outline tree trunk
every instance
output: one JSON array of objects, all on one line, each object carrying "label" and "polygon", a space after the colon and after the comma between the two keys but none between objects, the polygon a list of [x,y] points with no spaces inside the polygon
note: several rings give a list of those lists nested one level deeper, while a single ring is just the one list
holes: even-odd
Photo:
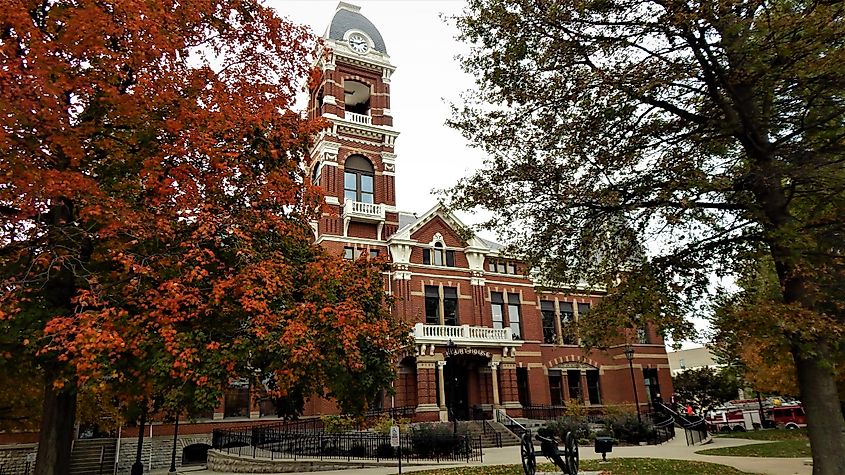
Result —
[{"label": "tree trunk", "polygon": [[61,389],[54,388],[53,384],[56,379],[55,374],[49,372],[45,377],[45,385],[43,409],[35,471],[35,475],[65,475],[69,473],[76,412],[77,396],[76,388],[71,384],[67,384]]},{"label": "tree trunk", "polygon": [[806,412],[813,462],[813,475],[841,475],[845,469],[845,422],[839,401],[839,396],[832,367],[824,362],[830,361],[830,350],[827,342],[820,342],[814,350],[815,356],[807,357],[797,349],[792,349],[796,366],[801,397]]}]

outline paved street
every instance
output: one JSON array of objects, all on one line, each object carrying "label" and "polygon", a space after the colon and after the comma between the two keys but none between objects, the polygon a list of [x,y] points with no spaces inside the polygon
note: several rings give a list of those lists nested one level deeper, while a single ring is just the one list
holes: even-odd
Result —
[{"label": "paved street", "polygon": [[[677,437],[668,443],[658,446],[618,447],[607,457],[611,458],[618,457],[633,458],[637,457],[671,459],[694,460],[729,465],[746,472],[770,475],[812,475],[812,466],[805,464],[806,458],[774,458],[707,456],[697,454],[694,452],[705,449],[746,445],[759,442],[746,439],[714,438],[712,443],[705,446],[688,447],[682,438]],[[499,465],[520,463],[519,446],[496,449],[484,449],[484,462],[476,462],[468,465]],[[391,475],[397,473],[397,467],[385,467],[317,472],[323,475]],[[465,467],[469,464],[450,465],[446,464],[434,465],[403,465],[403,473],[437,468],[454,467]],[[592,447],[581,447],[581,459],[600,459],[600,455],[593,452]],[[206,470],[191,471],[192,474],[215,474],[219,473]],[[539,461],[543,461],[544,457],[539,457]]]}]

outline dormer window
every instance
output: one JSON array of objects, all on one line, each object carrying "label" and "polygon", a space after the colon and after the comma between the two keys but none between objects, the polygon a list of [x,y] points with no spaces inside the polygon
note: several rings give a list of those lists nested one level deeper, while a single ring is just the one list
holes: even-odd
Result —
[{"label": "dormer window", "polygon": [[455,267],[455,252],[452,250],[446,250],[442,242],[438,241],[434,243],[433,248],[429,249],[423,249],[423,264],[428,265]]},{"label": "dormer window", "polygon": [[515,262],[510,261],[498,260],[488,260],[487,265],[488,271],[496,273],[517,275],[519,270]]},{"label": "dormer window", "polygon": [[441,266],[444,264],[444,254],[443,243],[437,242],[434,246],[433,255],[434,259],[433,260],[434,265]]}]

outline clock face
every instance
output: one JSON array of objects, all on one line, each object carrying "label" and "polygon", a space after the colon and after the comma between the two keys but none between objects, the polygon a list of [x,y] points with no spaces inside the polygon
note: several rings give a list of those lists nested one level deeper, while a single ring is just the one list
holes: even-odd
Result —
[{"label": "clock face", "polygon": [[353,34],[349,36],[348,43],[350,48],[354,51],[361,54],[365,53],[369,50],[369,45],[365,37],[359,34]]}]

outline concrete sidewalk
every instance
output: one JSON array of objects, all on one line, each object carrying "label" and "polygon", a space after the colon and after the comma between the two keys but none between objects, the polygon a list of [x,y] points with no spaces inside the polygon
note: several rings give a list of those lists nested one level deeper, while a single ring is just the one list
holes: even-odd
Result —
[{"label": "concrete sidewalk", "polygon": [[[765,442],[746,439],[714,438],[712,443],[688,447],[682,438],[677,437],[667,443],[656,446],[637,446],[615,447],[608,458],[651,458],[701,461],[731,466],[748,473],[771,475],[812,475],[812,466],[805,464],[806,458],[775,458],[710,456],[695,454],[696,451],[712,448],[731,447]],[[472,466],[517,465],[521,463],[519,446],[484,449],[483,462],[474,462],[467,464],[440,464],[403,466],[403,473],[434,469],[457,468]],[[382,467],[316,472],[322,475],[392,475],[398,473],[397,467]],[[584,460],[601,458],[600,454],[594,453],[593,447],[581,447],[580,458]],[[219,474],[206,470],[190,471],[191,474]],[[538,463],[545,462],[545,458],[538,454]],[[586,475],[590,472],[581,472]]]}]

